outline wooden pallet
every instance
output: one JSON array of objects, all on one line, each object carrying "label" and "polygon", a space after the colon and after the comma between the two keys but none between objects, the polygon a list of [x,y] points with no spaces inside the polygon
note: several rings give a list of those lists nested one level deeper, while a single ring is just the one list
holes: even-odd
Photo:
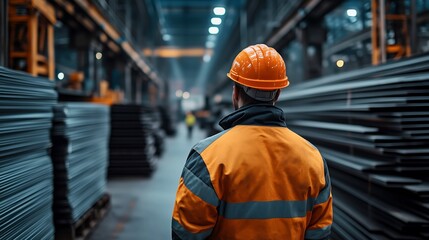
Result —
[{"label": "wooden pallet", "polygon": [[106,193],[76,222],[72,224],[57,224],[55,227],[55,240],[85,240],[94,229],[101,221],[106,214],[110,208],[110,195]]}]

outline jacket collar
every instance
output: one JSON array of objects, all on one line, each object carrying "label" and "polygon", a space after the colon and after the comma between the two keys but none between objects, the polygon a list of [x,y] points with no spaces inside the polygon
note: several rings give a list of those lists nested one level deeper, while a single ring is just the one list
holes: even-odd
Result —
[{"label": "jacket collar", "polygon": [[250,125],[269,126],[273,126],[286,127],[284,112],[279,108],[272,105],[264,104],[256,104],[242,107],[221,119],[219,125],[224,129],[228,129],[237,125]]}]

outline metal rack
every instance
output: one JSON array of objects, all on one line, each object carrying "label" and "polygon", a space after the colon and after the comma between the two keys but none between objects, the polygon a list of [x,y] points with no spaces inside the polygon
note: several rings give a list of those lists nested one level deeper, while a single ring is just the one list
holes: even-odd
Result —
[{"label": "metal rack", "polygon": [[52,80],[54,79],[54,25],[56,21],[54,8],[44,0],[34,0],[30,1],[14,0],[9,0],[9,22],[10,26],[9,43],[9,63],[12,68],[19,70],[23,70],[35,76],[45,76]]},{"label": "metal rack", "polygon": [[[390,54],[395,59],[399,59],[403,57],[409,57],[411,54],[411,45],[409,25],[410,18],[406,12],[405,1],[401,0],[372,0],[371,4],[372,16],[372,21],[371,36],[373,53],[372,58],[372,64],[375,65],[386,62],[386,61]],[[389,26],[392,31],[397,35],[395,44],[389,44],[385,41],[387,40],[386,33]],[[415,7],[410,10],[414,16],[412,26],[416,25],[415,20],[416,10]],[[396,13],[389,13],[389,7],[392,5],[396,5]],[[412,1],[413,6],[416,1]]]}]

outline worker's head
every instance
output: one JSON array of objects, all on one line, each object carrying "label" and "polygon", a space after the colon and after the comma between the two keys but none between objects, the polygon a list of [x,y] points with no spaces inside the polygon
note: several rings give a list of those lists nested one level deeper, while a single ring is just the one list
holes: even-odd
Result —
[{"label": "worker's head", "polygon": [[288,78],[286,75],[286,67],[284,61],[279,53],[274,49],[263,44],[258,44],[247,47],[237,55],[227,76],[235,82],[233,90],[232,98],[235,109],[237,109],[245,105],[262,103],[269,104],[274,104],[277,100],[280,94],[280,89],[287,87],[289,84]]}]

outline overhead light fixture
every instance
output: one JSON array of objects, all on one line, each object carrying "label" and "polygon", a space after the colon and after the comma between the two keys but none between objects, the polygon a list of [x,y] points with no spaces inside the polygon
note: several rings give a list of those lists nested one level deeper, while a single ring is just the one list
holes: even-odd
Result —
[{"label": "overhead light fixture", "polygon": [[167,34],[164,34],[162,37],[163,40],[166,41],[170,41],[171,39],[171,35]]},{"label": "overhead light fixture", "polygon": [[206,53],[203,57],[203,61],[205,62],[209,62],[211,60],[211,56],[207,54]]},{"label": "overhead light fixture", "polygon": [[346,14],[348,15],[346,16],[352,17],[356,17],[357,15],[357,10],[355,9],[347,9]]},{"label": "overhead light fixture", "polygon": [[218,17],[215,17],[211,18],[211,23],[214,25],[220,25],[222,23],[222,19]]},{"label": "overhead light fixture", "polygon": [[101,52],[97,52],[95,56],[97,60],[103,59],[102,58],[102,53]]},{"label": "overhead light fixture", "polygon": [[57,76],[59,80],[63,80],[65,76],[63,72],[59,72]]},{"label": "overhead light fixture", "polygon": [[206,48],[213,48],[215,46],[214,42],[208,41],[206,43]]},{"label": "overhead light fixture", "polygon": [[218,34],[219,32],[219,28],[217,27],[210,27],[208,30],[210,34]]},{"label": "overhead light fixture", "polygon": [[220,16],[224,15],[226,11],[224,7],[215,7],[213,10],[214,14]]},{"label": "overhead light fixture", "polygon": [[182,96],[184,100],[185,99],[189,99],[190,97],[190,93],[188,92],[184,92]]},{"label": "overhead light fixture", "polygon": [[345,63],[344,60],[340,59],[336,61],[336,65],[338,68],[342,68],[343,67]]},{"label": "overhead light fixture", "polygon": [[177,98],[178,96],[178,98],[182,97],[183,92],[181,91],[183,90],[178,89],[180,90],[177,90],[175,94]]}]

